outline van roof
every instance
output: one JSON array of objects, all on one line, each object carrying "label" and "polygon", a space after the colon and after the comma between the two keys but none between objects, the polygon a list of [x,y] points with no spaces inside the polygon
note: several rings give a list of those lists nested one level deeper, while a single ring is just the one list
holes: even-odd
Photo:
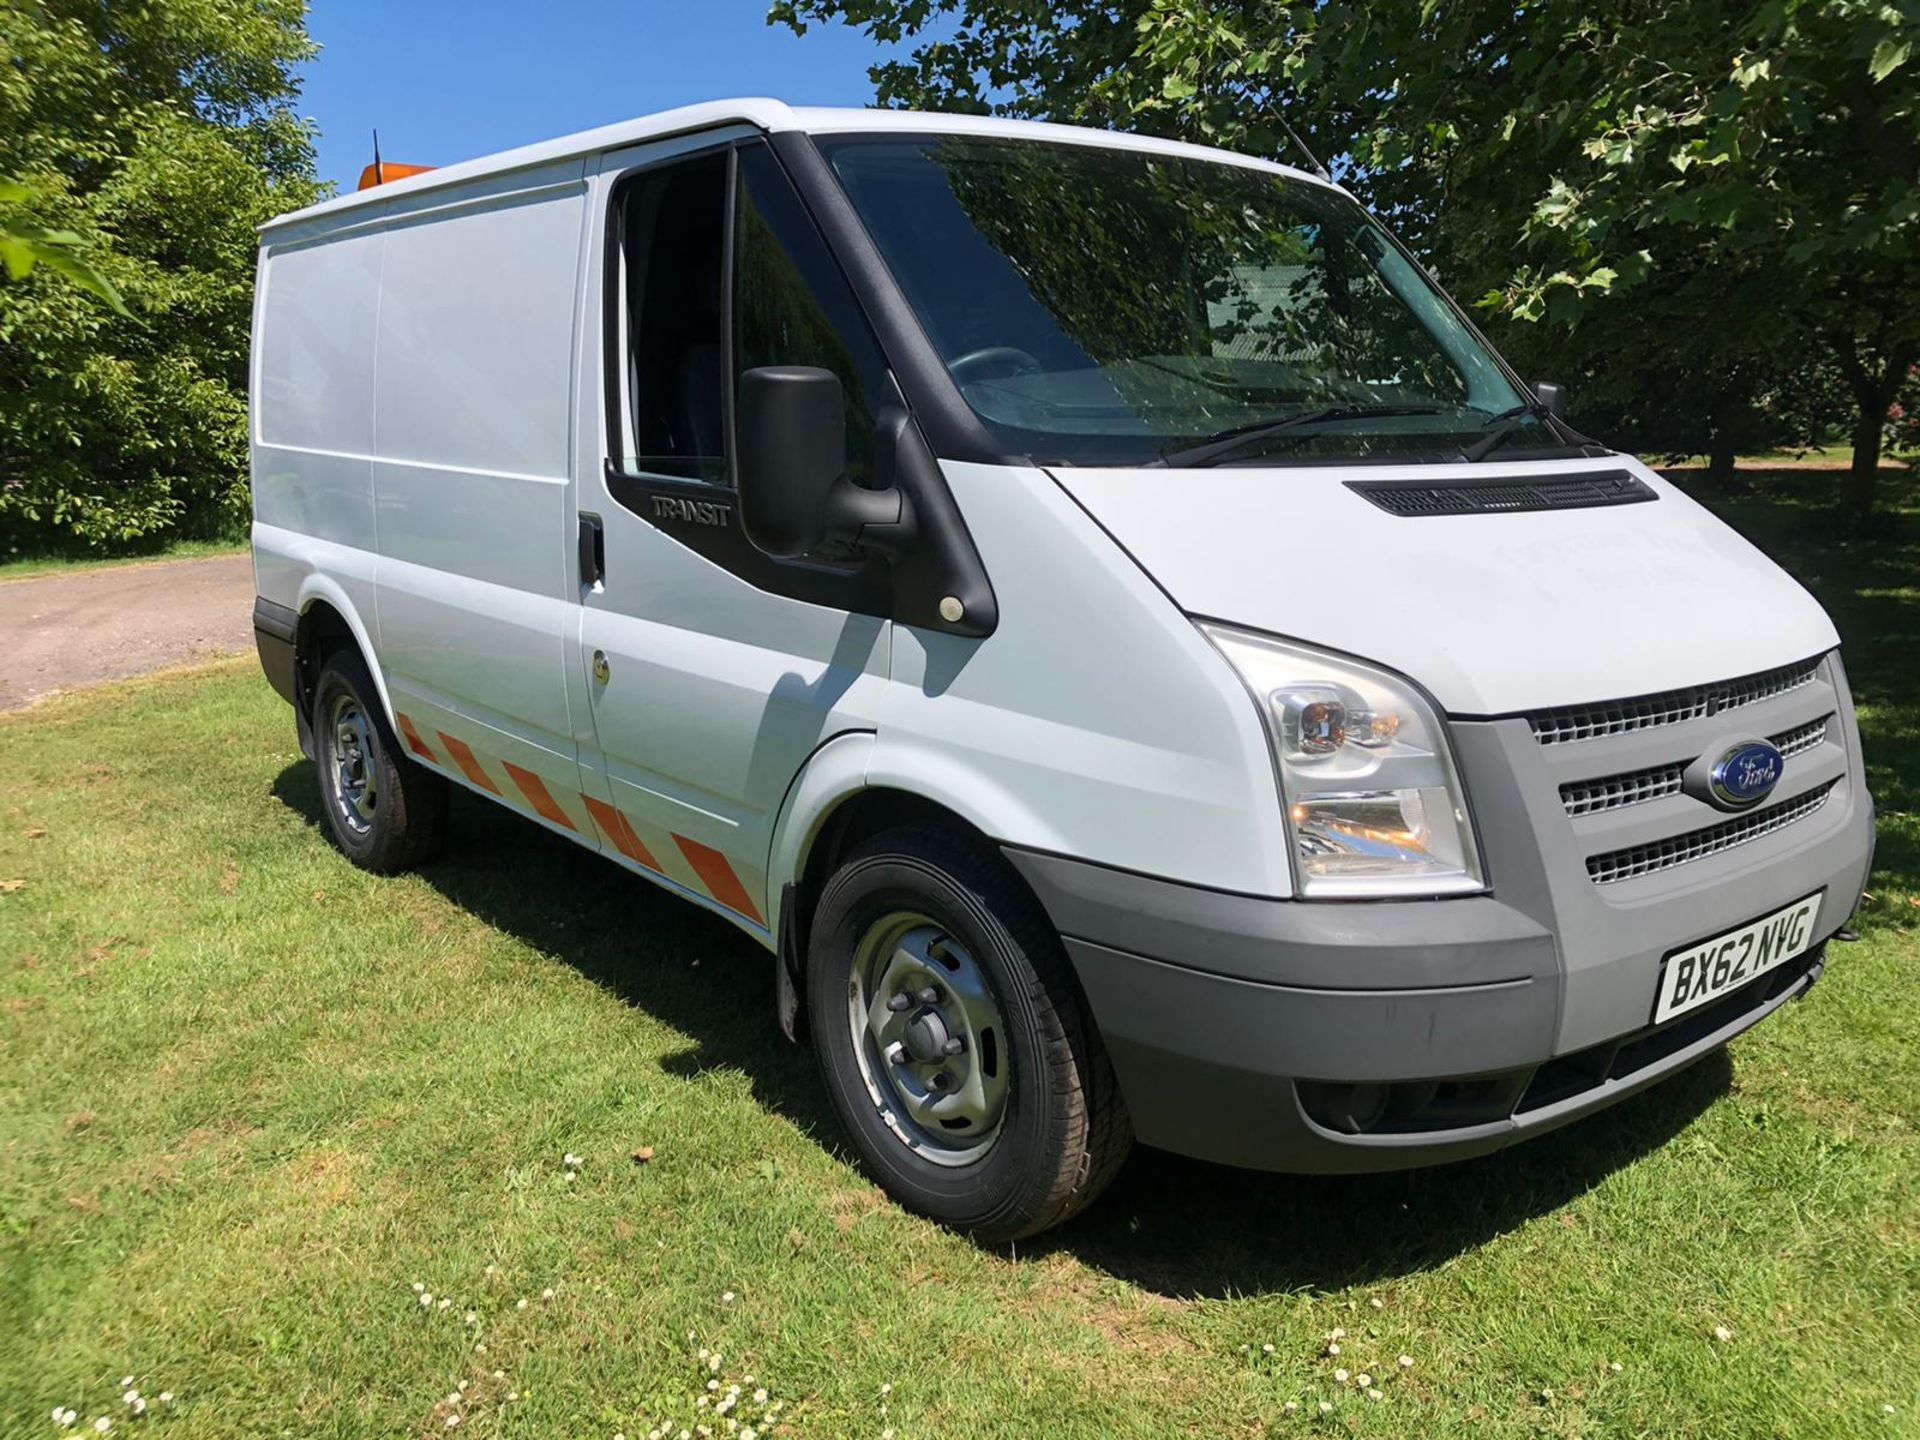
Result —
[{"label": "van roof", "polygon": [[968,115],[865,108],[799,108],[768,98],[742,98],[701,103],[624,121],[458,163],[341,196],[274,218],[261,227],[262,231],[345,212],[486,177],[661,138],[734,124],[747,124],[767,132],[802,131],[814,134],[885,131],[1019,137],[1183,156],[1268,170],[1317,185],[1329,183],[1294,167],[1218,149],[1100,129]]}]

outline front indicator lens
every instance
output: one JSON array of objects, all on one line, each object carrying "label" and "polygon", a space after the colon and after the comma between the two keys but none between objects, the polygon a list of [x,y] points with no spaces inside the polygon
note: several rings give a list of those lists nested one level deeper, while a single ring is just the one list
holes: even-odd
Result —
[{"label": "front indicator lens", "polygon": [[1456,894],[1484,890],[1484,881],[1460,779],[1443,724],[1423,695],[1405,679],[1359,661],[1209,623],[1200,627],[1233,666],[1259,703],[1275,754],[1301,895],[1317,898]]}]

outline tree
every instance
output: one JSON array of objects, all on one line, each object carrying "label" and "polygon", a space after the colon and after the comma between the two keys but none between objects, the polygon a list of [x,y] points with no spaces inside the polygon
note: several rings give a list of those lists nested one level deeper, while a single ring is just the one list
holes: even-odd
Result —
[{"label": "tree", "polygon": [[[0,0],[0,170],[26,189],[5,211],[8,231],[36,247],[34,268],[9,263],[0,286],[0,547],[116,547],[174,534],[210,534],[238,528],[246,512],[246,376],[256,225],[316,197],[310,134],[290,109],[299,88],[294,68],[311,55],[300,0],[158,0],[109,7],[85,0]],[[119,313],[71,283],[89,271],[125,302]]]},{"label": "tree", "polygon": [[1374,5],[1334,0],[776,0],[769,18],[799,28],[836,20],[916,48],[872,72],[882,102],[1114,124],[1288,158],[1287,121],[1461,293],[1479,296],[1509,347],[1602,371],[1617,400],[1638,386],[1662,407],[1678,394],[1699,397],[1697,432],[1724,452],[1752,399],[1820,347],[1846,371],[1859,407],[1852,507],[1870,509],[1878,435],[1920,321],[1913,233],[1920,214],[1914,41],[1920,0],[1797,0],[1571,4],[1561,0]]}]

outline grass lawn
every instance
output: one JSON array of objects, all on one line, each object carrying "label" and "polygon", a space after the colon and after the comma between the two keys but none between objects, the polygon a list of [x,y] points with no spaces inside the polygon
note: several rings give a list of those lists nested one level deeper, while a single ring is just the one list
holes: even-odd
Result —
[{"label": "grass lawn", "polygon": [[126,556],[104,557],[82,554],[46,554],[0,555],[0,583],[57,572],[148,564],[171,560],[244,553],[247,547],[246,540],[176,540],[150,552]]},{"label": "grass lawn", "polygon": [[[60,699],[0,722],[0,1437],[55,1435],[52,1408],[177,1436],[445,1436],[564,1437],[731,1434],[698,1400],[742,1387],[731,1420],[786,1436],[1002,1437],[1327,1436],[1802,1437],[1920,1435],[1920,1053],[1912,1004],[1920,967],[1920,544],[1830,541],[1811,504],[1829,484],[1796,473],[1748,483],[1714,502],[1790,563],[1841,619],[1884,818],[1873,901],[1815,992],[1709,1062],[1606,1114],[1486,1161],[1396,1176],[1332,1180],[1249,1175],[1142,1152],[1093,1213],[1014,1256],[980,1249],[892,1208],[841,1152],[808,1056],[777,1038],[766,957],[727,927],[503,813],[462,798],[451,852],[422,875],[379,881],[349,868],[317,829],[314,774],[295,752],[291,718],[248,662]],[[1363,1400],[1335,1369],[1375,1376],[1385,1398]],[[119,1398],[127,1375],[153,1407],[137,1420]]]}]

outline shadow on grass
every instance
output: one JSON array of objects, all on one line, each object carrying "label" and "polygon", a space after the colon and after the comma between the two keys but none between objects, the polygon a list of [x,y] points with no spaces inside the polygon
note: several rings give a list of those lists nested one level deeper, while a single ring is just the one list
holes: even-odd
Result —
[{"label": "shadow on grass", "polygon": [[[1071,1226],[1018,1247],[1021,1254],[1065,1253],[1148,1290],[1180,1297],[1339,1287],[1428,1270],[1576,1197],[1618,1168],[1666,1142],[1727,1088],[1730,1070],[1718,1054],[1664,1085],[1571,1128],[1499,1155],[1432,1170],[1375,1176],[1299,1177],[1237,1171],[1140,1148],[1106,1197]],[[718,1068],[743,1074],[758,1101],[852,1162],[807,1050],[784,1042],[774,1021],[773,971],[767,953],[732,926],[489,801],[456,790],[449,844],[419,875],[454,904],[693,1039],[692,1047],[662,1063],[667,1073],[684,1077]],[[272,789],[281,802],[324,834],[314,768],[303,760],[282,771]]]}]

